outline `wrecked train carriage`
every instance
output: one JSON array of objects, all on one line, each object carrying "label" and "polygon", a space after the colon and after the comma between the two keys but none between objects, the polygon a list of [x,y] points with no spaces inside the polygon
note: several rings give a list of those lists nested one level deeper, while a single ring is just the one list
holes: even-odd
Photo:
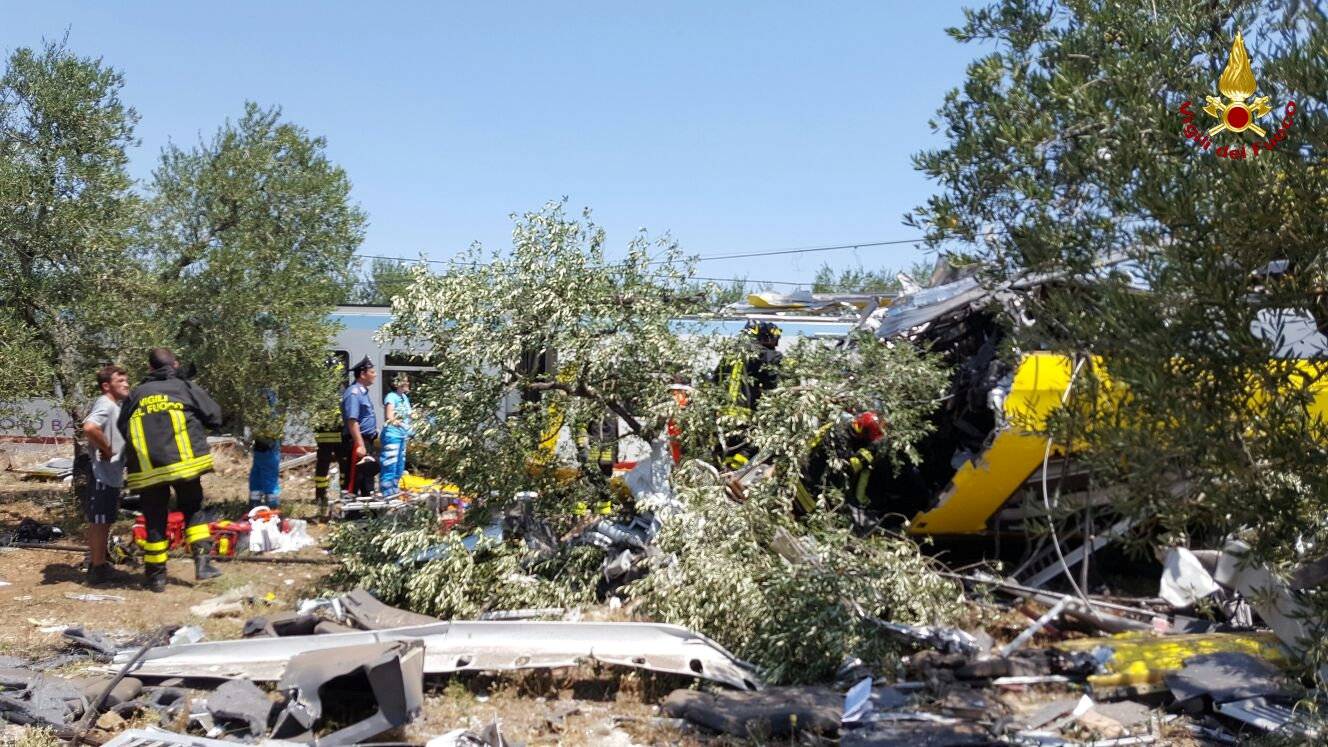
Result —
[{"label": "wrecked train carriage", "polygon": [[[941,354],[954,368],[951,393],[934,416],[935,431],[917,445],[923,464],[898,472],[877,469],[867,490],[876,505],[909,520],[908,532],[917,535],[974,535],[1009,528],[1021,530],[1025,513],[1016,504],[1025,496],[1040,495],[1045,483],[1073,493],[1087,486],[1087,473],[1068,459],[1074,447],[1052,442],[1039,433],[1070,387],[1075,363],[1068,355],[1044,351],[1022,353],[1014,363],[1002,359],[998,351],[1008,332],[1007,323],[1029,324],[1026,300],[1056,279],[1041,277],[984,288],[975,277],[968,277],[906,295],[872,315],[869,324],[882,341],[908,341]],[[1289,360],[1313,375],[1328,356],[1328,340],[1310,314],[1293,310],[1262,312],[1252,331],[1269,342],[1274,359]],[[1328,418],[1328,382],[1310,374],[1317,404],[1310,415]],[[1095,364],[1094,375],[1109,384],[1110,376]]]}]

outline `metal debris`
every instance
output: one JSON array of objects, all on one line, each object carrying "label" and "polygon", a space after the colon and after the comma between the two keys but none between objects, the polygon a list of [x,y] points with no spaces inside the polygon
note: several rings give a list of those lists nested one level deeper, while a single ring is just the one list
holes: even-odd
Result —
[{"label": "metal debris", "polygon": [[209,695],[206,702],[206,709],[216,722],[240,722],[247,730],[252,737],[262,737],[266,735],[275,709],[275,703],[269,699],[266,693],[251,682],[240,680],[231,680],[224,683]]},{"label": "metal debris", "polygon": [[[425,648],[424,673],[435,674],[463,671],[506,671],[533,668],[568,667],[592,661],[708,679],[746,690],[760,690],[760,678],[754,670],[705,637],[678,626],[649,623],[456,621],[374,631],[201,643],[152,649],[134,670],[139,677],[166,677],[243,678],[258,681],[280,680],[292,658],[301,653],[392,641],[421,640]],[[122,653],[113,663],[120,665],[129,659]]]},{"label": "metal debris", "polygon": [[306,652],[293,658],[277,688],[289,693],[288,703],[273,729],[273,736],[305,739],[323,719],[325,698],[336,696],[339,706],[371,694],[374,710],[371,715],[316,740],[317,744],[330,746],[359,744],[387,730],[407,724],[419,715],[423,708],[424,647],[419,640],[338,648],[331,651]]},{"label": "metal debris", "polygon": [[1305,725],[1291,708],[1271,701],[1263,696],[1215,705],[1215,710],[1222,715],[1265,731],[1295,735],[1308,739],[1318,738],[1318,731]]}]

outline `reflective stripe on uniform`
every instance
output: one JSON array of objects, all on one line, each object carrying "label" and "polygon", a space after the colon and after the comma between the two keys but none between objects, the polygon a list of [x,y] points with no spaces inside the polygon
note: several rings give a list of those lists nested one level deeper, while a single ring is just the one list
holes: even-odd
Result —
[{"label": "reflective stripe on uniform", "polygon": [[156,541],[142,541],[139,543],[144,552],[143,558],[145,563],[154,564],[164,564],[167,560],[167,552],[169,545],[168,540],[162,540]]},{"label": "reflective stripe on uniform", "polygon": [[862,507],[867,507],[869,503],[867,495],[867,487],[871,474],[869,470],[863,470],[858,477],[854,495],[856,503]]},{"label": "reflective stripe on uniform", "polygon": [[168,412],[179,457],[181,462],[194,458],[193,450],[189,440],[186,420],[183,410],[172,410]]},{"label": "reflective stripe on uniform", "polygon": [[333,432],[316,432],[314,436],[316,443],[321,444],[327,443],[330,444],[340,444],[342,441],[342,435],[340,431],[335,431]]},{"label": "reflective stripe on uniform", "polygon": [[330,486],[330,476],[314,476],[314,483],[316,488],[326,488]]},{"label": "reflective stripe on uniform", "polygon": [[147,441],[144,433],[141,415],[136,415],[129,420],[130,439],[138,456],[138,465],[141,471],[150,471],[152,467]]},{"label": "reflective stripe on uniform", "polygon": [[811,513],[815,510],[816,506],[814,498],[803,484],[800,482],[796,485],[795,492],[795,498],[803,510],[807,513]]},{"label": "reflective stripe on uniform", "polygon": [[200,541],[211,539],[210,529],[207,524],[196,524],[185,529],[185,540],[191,545]]},{"label": "reflective stripe on uniform", "polygon": [[126,478],[126,486],[130,489],[138,489],[162,483],[190,479],[196,477],[213,468],[213,457],[210,453],[205,455],[162,467],[144,470],[129,472]]},{"label": "reflective stripe on uniform", "polygon": [[735,360],[731,368],[729,379],[728,390],[729,401],[736,405],[739,399],[741,392],[742,378],[745,361],[741,360]]}]

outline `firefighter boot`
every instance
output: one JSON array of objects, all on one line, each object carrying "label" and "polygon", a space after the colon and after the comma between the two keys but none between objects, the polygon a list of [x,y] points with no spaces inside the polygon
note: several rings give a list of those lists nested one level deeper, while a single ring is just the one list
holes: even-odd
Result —
[{"label": "firefighter boot", "polygon": [[148,591],[159,593],[166,591],[166,563],[144,563],[145,572],[144,587]]},{"label": "firefighter boot", "polygon": [[213,565],[210,557],[213,543],[210,539],[196,542],[191,546],[195,567],[195,578],[200,581],[218,577],[223,574],[220,569]]}]

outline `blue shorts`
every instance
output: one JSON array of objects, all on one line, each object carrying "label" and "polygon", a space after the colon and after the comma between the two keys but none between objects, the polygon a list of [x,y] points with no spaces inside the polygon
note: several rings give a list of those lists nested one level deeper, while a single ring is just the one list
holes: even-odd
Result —
[{"label": "blue shorts", "polygon": [[92,524],[112,524],[118,516],[121,491],[120,487],[103,484],[94,478],[90,485],[86,508],[86,517],[88,522]]}]

